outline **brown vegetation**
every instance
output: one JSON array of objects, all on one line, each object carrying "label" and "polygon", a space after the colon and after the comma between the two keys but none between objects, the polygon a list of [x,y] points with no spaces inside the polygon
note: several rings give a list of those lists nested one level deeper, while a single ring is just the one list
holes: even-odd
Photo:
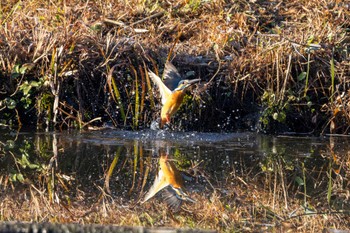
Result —
[{"label": "brown vegetation", "polygon": [[38,0],[29,3],[20,1],[7,1],[1,4],[0,66],[1,86],[0,100],[3,124],[24,125],[36,124],[42,127],[84,127],[92,123],[99,125],[110,121],[114,126],[131,128],[148,127],[157,116],[156,105],[146,69],[161,70],[168,55],[183,74],[190,71],[207,83],[185,106],[176,121],[179,128],[210,131],[231,130],[239,128],[249,128],[270,132],[292,131],[318,133],[322,132],[349,133],[349,107],[347,103],[349,84],[349,5],[340,1],[202,1],[198,0],[157,2],[149,1],[111,1],[97,2],[63,1],[57,3]]}]

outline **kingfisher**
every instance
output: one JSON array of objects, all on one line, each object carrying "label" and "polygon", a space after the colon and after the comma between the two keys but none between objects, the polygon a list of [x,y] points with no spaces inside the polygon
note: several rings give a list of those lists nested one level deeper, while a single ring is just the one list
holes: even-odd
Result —
[{"label": "kingfisher", "polygon": [[149,70],[148,73],[152,80],[158,87],[162,99],[161,118],[159,126],[161,130],[165,124],[170,122],[170,117],[175,114],[181,105],[187,89],[192,85],[200,81],[200,79],[196,79],[190,80],[186,79],[182,79],[177,69],[171,63],[167,61],[165,65],[164,72],[163,77],[164,75],[164,83],[161,78]]},{"label": "kingfisher", "polygon": [[179,171],[176,167],[173,161],[168,158],[168,154],[163,151],[162,150],[159,161],[160,168],[153,185],[152,186],[145,196],[144,200],[141,203],[145,202],[154,196],[159,192],[162,191],[162,197],[169,207],[175,211],[178,211],[183,201],[186,201],[194,203],[195,201],[189,197],[185,190],[184,186],[184,182],[182,176]]}]

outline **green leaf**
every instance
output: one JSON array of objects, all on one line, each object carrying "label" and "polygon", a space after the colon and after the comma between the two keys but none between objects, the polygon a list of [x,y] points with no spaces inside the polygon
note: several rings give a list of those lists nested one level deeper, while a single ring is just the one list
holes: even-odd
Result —
[{"label": "green leaf", "polygon": [[41,167],[38,165],[33,163],[29,163],[28,166],[30,169],[38,169]]},{"label": "green leaf", "polygon": [[28,158],[28,154],[27,152],[23,152],[22,154],[22,158],[17,162],[24,168],[26,168],[27,167],[31,169],[37,169],[41,167],[37,164],[31,163]]},{"label": "green leaf", "polygon": [[19,173],[15,175],[17,176],[16,177],[19,182],[23,183],[24,182],[24,178],[23,174]]},{"label": "green leaf", "polygon": [[312,35],[308,37],[307,42],[308,45],[312,43],[313,43],[314,37],[313,35]]},{"label": "green leaf", "polygon": [[24,168],[26,168],[28,163],[29,163],[29,162],[26,156],[24,155],[21,156],[23,157],[19,160],[18,161],[19,164]]},{"label": "green leaf", "polygon": [[307,74],[306,72],[303,72],[299,74],[297,78],[299,82],[300,81],[301,81],[305,79]]},{"label": "green leaf", "polygon": [[24,75],[28,67],[24,66],[23,66],[19,69],[19,73],[23,75],[23,73]]},{"label": "green leaf", "polygon": [[41,83],[37,81],[31,81],[30,84],[31,87],[39,87]]},{"label": "green leaf", "polygon": [[13,73],[20,73],[20,65],[18,64],[14,66],[13,69]]},{"label": "green leaf", "polygon": [[279,115],[276,111],[272,116],[274,120],[276,120],[277,121],[279,117]]},{"label": "green leaf", "polygon": [[26,109],[30,108],[30,107],[32,103],[32,99],[28,98],[31,96],[29,95],[26,96],[21,98],[21,102],[24,104],[24,108]]},{"label": "green leaf", "polygon": [[27,96],[32,87],[33,86],[27,85],[26,86],[25,85],[23,89],[23,93],[26,97]]},{"label": "green leaf", "polygon": [[283,110],[283,112],[280,112],[278,116],[278,120],[280,123],[284,123],[286,119],[286,114]]},{"label": "green leaf", "polygon": [[15,146],[15,142],[12,140],[7,140],[6,143],[6,148],[9,149],[13,149]]},{"label": "green leaf", "polygon": [[4,100],[6,105],[8,109],[15,109],[17,103],[16,102],[16,101],[11,98],[5,98],[5,100]]},{"label": "green leaf", "polygon": [[17,180],[16,177],[17,177],[16,174],[12,174],[11,176],[10,174],[10,180],[12,181],[16,181]]},{"label": "green leaf", "polygon": [[302,178],[298,176],[295,178],[296,183],[297,181],[298,186],[303,186],[304,184],[304,182]]}]

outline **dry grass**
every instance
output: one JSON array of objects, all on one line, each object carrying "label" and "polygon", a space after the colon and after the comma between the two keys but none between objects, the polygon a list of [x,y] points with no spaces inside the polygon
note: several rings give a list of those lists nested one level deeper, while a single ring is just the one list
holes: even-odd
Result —
[{"label": "dry grass", "polygon": [[[349,51],[348,20],[349,6],[339,1],[291,1],[287,3],[275,1],[236,1],[231,3],[224,1],[172,1],[164,3],[155,3],[151,1],[113,1],[95,2],[65,1],[58,3],[37,0],[30,3],[11,1],[0,4],[1,16],[0,60],[1,72],[1,109],[5,124],[37,124],[43,127],[84,127],[92,123],[99,125],[103,122],[110,122],[119,127],[130,127],[134,129],[146,127],[157,117],[154,107],[154,100],[146,74],[147,68],[158,71],[163,65],[173,45],[172,57],[182,73],[192,71],[204,81],[210,81],[205,91],[200,92],[193,104],[187,104],[178,115],[179,128],[202,130],[231,130],[244,126],[251,113],[262,122],[257,129],[273,132],[286,131],[348,133],[349,107],[338,102],[346,102],[346,92],[349,88],[349,63],[346,58]],[[335,117],[340,118],[334,130],[329,130],[328,123]],[[264,95],[273,95],[273,101],[267,102]],[[336,116],[335,111],[340,108],[344,109],[343,113]],[[263,107],[262,114],[258,115],[257,106]],[[184,114],[185,110],[193,112],[191,116]],[[236,124],[234,118],[242,119]]]}]

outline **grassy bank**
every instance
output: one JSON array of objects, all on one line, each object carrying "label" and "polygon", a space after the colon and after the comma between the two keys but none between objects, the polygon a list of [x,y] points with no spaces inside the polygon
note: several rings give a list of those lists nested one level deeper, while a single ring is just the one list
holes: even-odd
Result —
[{"label": "grassy bank", "polygon": [[1,123],[8,125],[35,125],[40,128],[81,128],[91,125],[100,126],[106,123],[122,128],[136,129],[149,127],[151,122],[159,117],[159,99],[147,75],[147,69],[161,73],[168,56],[183,75],[200,78],[204,81],[185,102],[173,122],[175,128],[187,130],[212,131],[250,129],[273,133],[291,131],[307,133],[349,133],[350,114],[349,97],[349,5],[338,1],[291,1],[287,2],[271,1],[172,1],[164,3],[149,1],[106,1],[102,2],[60,1],[56,3],[39,0],[29,2],[23,1],[7,1],[0,4],[0,99]]}]

